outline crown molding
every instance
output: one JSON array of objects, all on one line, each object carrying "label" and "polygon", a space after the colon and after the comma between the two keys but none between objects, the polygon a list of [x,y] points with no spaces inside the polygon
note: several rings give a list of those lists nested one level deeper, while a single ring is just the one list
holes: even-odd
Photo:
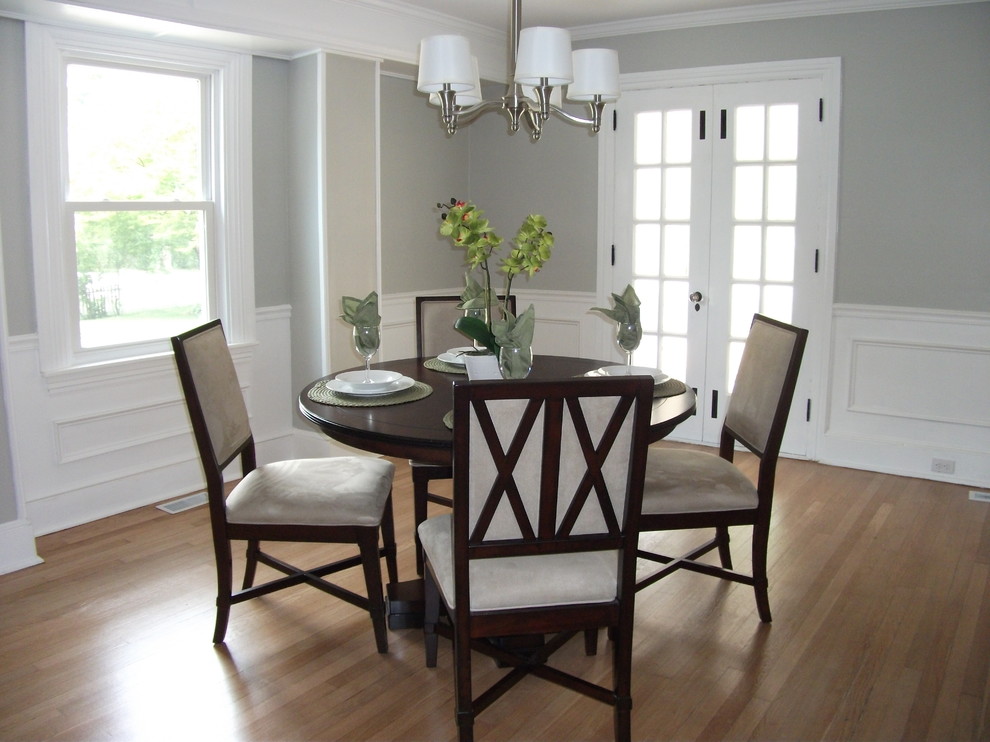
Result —
[{"label": "crown molding", "polygon": [[771,3],[726,9],[697,11],[575,27],[569,29],[573,38],[581,40],[682,29],[706,26],[789,19],[805,17],[915,8],[922,7],[982,3],[989,0],[794,0],[789,2]]}]

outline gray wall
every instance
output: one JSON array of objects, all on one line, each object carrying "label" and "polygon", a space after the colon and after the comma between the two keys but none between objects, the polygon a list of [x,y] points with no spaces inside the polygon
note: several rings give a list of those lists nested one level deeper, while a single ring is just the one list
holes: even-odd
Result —
[{"label": "gray wall", "polygon": [[0,226],[2,233],[4,272],[3,298],[6,302],[9,331],[13,335],[34,333],[37,328],[34,306],[33,273],[31,255],[26,110],[26,93],[24,47],[24,25],[20,22],[0,17]]},{"label": "gray wall", "polygon": [[465,131],[448,138],[440,125],[438,108],[428,105],[426,96],[416,92],[414,80],[384,74],[381,78],[381,209],[382,287],[385,294],[426,291],[459,286],[463,280],[462,254],[438,235],[439,211],[435,205],[452,197],[462,197],[469,193],[469,147],[471,132]]},{"label": "gray wall", "polygon": [[791,59],[842,57],[842,105],[837,268],[834,299],[839,303],[982,311],[990,308],[990,3],[977,3],[688,29],[596,40],[581,45],[618,48],[623,73]]},{"label": "gray wall", "polygon": [[288,158],[290,125],[289,120],[289,66],[287,62],[260,57],[253,57],[253,173],[255,300],[258,307],[280,306],[290,303],[289,226]]}]

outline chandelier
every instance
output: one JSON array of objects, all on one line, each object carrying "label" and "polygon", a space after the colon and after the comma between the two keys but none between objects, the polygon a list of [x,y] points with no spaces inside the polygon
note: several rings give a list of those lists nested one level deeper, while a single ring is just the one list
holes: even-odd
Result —
[{"label": "chandelier", "polygon": [[[521,120],[525,120],[533,142],[540,139],[544,122],[553,114],[573,124],[588,127],[594,134],[600,130],[604,106],[619,98],[619,69],[617,52],[610,49],[581,49],[572,52],[570,33],[564,28],[536,27],[521,29],[521,0],[512,0],[509,36],[512,67],[509,71],[511,76],[505,95],[495,100],[484,100],[481,93],[477,59],[471,55],[468,38],[457,35],[436,35],[421,40],[417,90],[430,94],[430,102],[440,106],[442,123],[452,136],[461,124],[468,124],[485,112],[502,109],[508,117],[510,134],[519,130]],[[561,86],[567,86],[567,100],[587,103],[588,117],[582,118],[562,109]]]}]

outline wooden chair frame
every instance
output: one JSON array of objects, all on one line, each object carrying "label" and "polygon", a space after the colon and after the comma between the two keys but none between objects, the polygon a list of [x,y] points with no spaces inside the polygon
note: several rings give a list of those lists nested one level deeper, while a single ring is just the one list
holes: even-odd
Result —
[{"label": "wooden chair frame", "polygon": [[[631,662],[637,536],[654,380],[645,376],[605,379],[575,379],[552,381],[457,381],[454,386],[455,441],[454,446],[453,568],[456,609],[448,605],[439,591],[433,565],[427,559],[424,628],[428,667],[436,664],[437,632],[453,636],[455,657],[456,717],[461,741],[473,739],[473,718],[529,673],[613,706],[616,740],[629,740],[631,725]],[[596,550],[618,550],[617,594],[613,601],[486,611],[470,610],[470,564],[477,559],[575,553]],[[577,632],[608,627],[615,638],[613,660],[613,687],[604,687],[546,665],[547,659]],[[469,480],[472,461],[471,413],[476,414],[498,475],[474,523],[469,520]],[[561,431],[565,407],[574,423],[586,469],[564,517],[557,518],[558,484],[562,464],[572,467],[578,462],[561,462]],[[633,416],[624,512],[614,512],[601,466],[610,452],[622,423]],[[531,433],[536,435],[542,446],[537,523],[530,522],[513,474],[518,457]],[[502,449],[488,412],[487,403],[505,399],[529,400],[510,444]],[[505,676],[475,699],[471,682],[471,650],[482,652],[510,668]],[[619,398],[600,441],[592,441],[579,401],[596,395]],[[490,539],[487,533],[501,501],[508,501],[522,537],[515,539]],[[540,648],[516,653],[489,640],[499,637],[556,633]],[[572,530],[583,508],[599,508],[606,527],[599,532],[577,533]],[[533,428],[539,412],[543,411],[543,430]],[[441,622],[440,604],[450,625]]]},{"label": "wooden chair frame", "polygon": [[[428,502],[450,508],[452,499],[429,491],[429,482],[436,480],[447,480],[452,478],[452,467],[414,461],[410,461],[413,482],[414,516],[414,529],[428,517]],[[441,296],[416,296],[416,334],[417,356],[421,358],[426,357],[427,329],[424,319],[424,308],[432,304],[442,303],[455,307],[461,303],[461,297],[456,295],[445,295]],[[417,574],[423,575],[423,560],[422,549],[417,533],[415,539]],[[495,298],[501,302],[506,302],[508,309],[512,314],[516,314],[516,296],[510,295],[507,301],[505,295],[500,295]]]},{"label": "wooden chair frame", "polygon": [[[775,405],[766,442],[761,444],[730,424],[728,414],[720,436],[719,457],[732,463],[737,443],[759,457],[759,468],[756,486],[759,505],[752,509],[671,513],[641,513],[641,532],[715,528],[715,537],[684,555],[676,557],[640,550],[639,557],[664,565],[663,569],[637,582],[637,590],[643,589],[681,568],[754,587],[760,621],[772,621],[768,595],[767,561],[771,514],[777,461],[808,334],[806,330],[757,314],[752,322],[755,329],[760,323],[793,334],[793,342],[778,396],[770,402]],[[752,575],[733,570],[728,529],[733,526],[752,526]],[[721,566],[699,561],[699,557],[718,549]],[[758,363],[761,359],[745,357],[741,363]]]},{"label": "wooden chair frame", "polygon": [[[185,348],[187,341],[222,325],[217,319],[171,339],[178,372],[205,476],[217,573],[217,611],[213,643],[223,643],[232,605],[299,584],[306,583],[369,612],[372,620],[378,652],[387,652],[387,638],[380,558],[384,556],[390,581],[398,580],[391,493],[384,509],[380,526],[267,524],[233,523],[227,520],[223,471],[235,460],[239,458],[243,477],[256,468],[256,456],[253,435],[249,433],[223,461],[217,459],[193,370]],[[332,543],[354,544],[358,546],[359,555],[309,569],[293,566],[262,550],[261,541]],[[361,595],[321,578],[357,566],[362,566],[368,596]],[[238,592],[233,590],[231,540],[247,541],[246,565],[242,587]],[[254,585],[256,570],[259,563],[283,573],[285,577]],[[383,545],[378,545],[380,530]]]}]

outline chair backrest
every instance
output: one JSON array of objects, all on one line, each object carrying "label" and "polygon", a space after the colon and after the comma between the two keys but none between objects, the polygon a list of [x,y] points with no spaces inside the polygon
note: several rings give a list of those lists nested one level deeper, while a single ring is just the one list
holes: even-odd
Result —
[{"label": "chair backrest", "polygon": [[756,313],[742,356],[723,426],[723,448],[728,436],[740,442],[756,454],[775,463],[780,447],[792,400],[808,334],[805,330]]},{"label": "chair backrest", "polygon": [[529,556],[586,551],[619,550],[625,559],[614,576],[634,582],[636,550],[654,382],[651,377],[627,377],[541,381],[456,381],[454,385],[454,508],[454,559],[458,605],[469,605],[468,559]]},{"label": "chair backrest", "polygon": [[[462,299],[458,296],[418,296],[416,300],[416,325],[417,355],[421,357],[435,356],[453,347],[458,347],[470,344],[470,340],[454,328],[455,321],[463,315],[463,310],[457,309]],[[510,296],[507,303],[510,312],[516,315],[516,303],[515,296]],[[498,296],[498,300],[503,301],[505,296]]]},{"label": "chair backrest", "polygon": [[209,485],[214,484],[215,475],[223,470],[236,456],[244,453],[247,448],[253,457],[253,441],[248,415],[234,365],[220,320],[217,319],[171,339],[178,372],[200,455]]}]

